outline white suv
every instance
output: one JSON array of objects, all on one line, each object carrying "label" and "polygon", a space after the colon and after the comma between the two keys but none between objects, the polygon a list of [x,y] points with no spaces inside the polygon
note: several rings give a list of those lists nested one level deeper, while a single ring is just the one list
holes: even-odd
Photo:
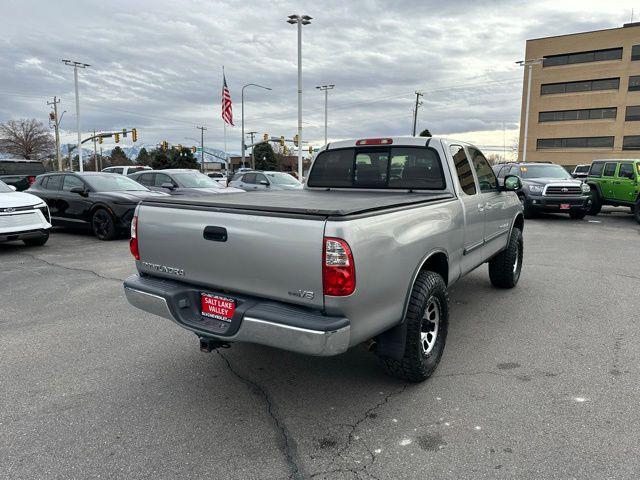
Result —
[{"label": "white suv", "polygon": [[102,172],[111,173],[115,173],[120,174],[127,175],[138,172],[144,170],[151,170],[151,167],[139,165],[132,166],[116,166],[108,167],[102,170]]},{"label": "white suv", "polygon": [[51,227],[49,210],[45,202],[36,196],[27,193],[17,192],[15,188],[0,181],[0,242],[22,240],[27,246],[42,246],[47,242]]}]

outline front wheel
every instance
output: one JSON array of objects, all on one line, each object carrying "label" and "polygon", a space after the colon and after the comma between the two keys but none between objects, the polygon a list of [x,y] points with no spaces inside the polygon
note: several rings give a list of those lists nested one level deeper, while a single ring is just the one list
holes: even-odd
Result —
[{"label": "front wheel", "polygon": [[512,288],[517,285],[521,273],[523,257],[523,241],[521,229],[514,227],[511,232],[508,244],[505,250],[493,257],[489,262],[489,275],[492,285],[499,288]]},{"label": "front wheel", "polygon": [[382,364],[387,372],[391,375],[410,382],[421,382],[430,377],[436,369],[444,351],[448,327],[448,295],[445,282],[441,276],[434,272],[426,271],[419,274],[412,290],[404,322],[406,323],[406,335],[404,353],[403,357],[399,359],[381,357]]},{"label": "front wheel", "polygon": [[640,222],[640,199],[639,197],[633,208],[633,213],[634,217],[639,224]]},{"label": "front wheel", "polygon": [[37,238],[24,239],[23,241],[26,246],[42,246],[46,244],[48,240],[50,234],[46,233],[42,236]]},{"label": "front wheel", "polygon": [[602,206],[602,201],[598,192],[596,188],[592,187],[591,194],[591,205],[588,214],[595,216],[599,214],[601,210]]},{"label": "front wheel", "polygon": [[111,214],[104,209],[100,208],[94,212],[92,219],[92,229],[94,234],[98,239],[106,241],[115,239],[118,233],[115,226],[115,222]]}]

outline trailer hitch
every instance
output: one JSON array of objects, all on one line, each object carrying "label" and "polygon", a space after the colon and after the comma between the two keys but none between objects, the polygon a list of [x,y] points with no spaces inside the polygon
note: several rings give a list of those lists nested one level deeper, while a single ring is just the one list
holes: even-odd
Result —
[{"label": "trailer hitch", "polygon": [[200,351],[202,352],[209,353],[219,348],[230,348],[231,345],[227,342],[222,341],[212,338],[203,337],[199,337]]}]

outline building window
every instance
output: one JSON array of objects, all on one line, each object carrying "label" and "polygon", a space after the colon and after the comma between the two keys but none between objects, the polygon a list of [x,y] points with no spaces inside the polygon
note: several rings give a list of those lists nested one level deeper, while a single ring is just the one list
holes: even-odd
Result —
[{"label": "building window", "polygon": [[622,149],[625,150],[640,150],[640,135],[634,135],[630,136],[624,136],[623,139],[623,145]]},{"label": "building window", "polygon": [[617,107],[608,107],[606,108],[585,109],[575,110],[551,111],[543,112],[539,112],[539,122],[573,121],[582,120],[616,119],[617,114]]},{"label": "building window", "polygon": [[640,121],[640,106],[627,106],[626,109],[625,121]]},{"label": "building window", "polygon": [[630,76],[629,79],[628,90],[631,91],[640,91],[640,76]]},{"label": "building window", "polygon": [[614,142],[614,136],[604,136],[602,137],[579,137],[561,138],[539,139],[537,141],[537,150],[552,149],[564,149],[587,148],[613,148]]},{"label": "building window", "polygon": [[[564,93],[570,93],[591,91],[604,90],[618,90],[619,88],[620,78],[608,78],[606,79],[600,79],[559,83],[543,84],[541,86],[541,95]],[[639,90],[640,88],[640,81],[639,83]]]},{"label": "building window", "polygon": [[573,53],[548,56],[544,57],[543,62],[543,67],[593,62],[611,60],[618,60],[622,59],[623,48],[619,46],[619,48],[608,49]]},{"label": "building window", "polygon": [[631,60],[633,61],[640,60],[640,45],[636,45],[632,46]]}]

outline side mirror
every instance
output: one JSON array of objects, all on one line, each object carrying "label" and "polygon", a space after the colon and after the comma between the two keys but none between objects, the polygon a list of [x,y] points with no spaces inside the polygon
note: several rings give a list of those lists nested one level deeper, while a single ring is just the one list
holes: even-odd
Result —
[{"label": "side mirror", "polygon": [[83,196],[86,195],[86,191],[84,187],[79,186],[75,186],[70,189],[70,193],[75,193]]},{"label": "side mirror", "polygon": [[7,185],[11,190],[16,191],[17,191],[17,188],[13,185]]},{"label": "side mirror", "polygon": [[175,189],[175,187],[172,183],[166,182],[161,185],[162,189],[163,188],[171,190]]},{"label": "side mirror", "polygon": [[522,184],[521,183],[520,178],[514,175],[507,175],[509,176],[505,177],[504,184],[504,190],[509,191],[516,191],[522,188]]},{"label": "side mirror", "polygon": [[262,185],[267,186],[271,185],[270,184],[267,180],[261,180],[259,183]]}]

